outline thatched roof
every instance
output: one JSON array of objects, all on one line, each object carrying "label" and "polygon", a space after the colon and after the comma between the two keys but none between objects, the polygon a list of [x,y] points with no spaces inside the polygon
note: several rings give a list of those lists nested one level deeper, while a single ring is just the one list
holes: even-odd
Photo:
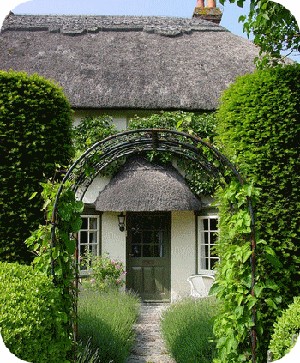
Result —
[{"label": "thatched roof", "polygon": [[133,157],[128,160],[105,188],[99,195],[95,203],[95,209],[101,211],[162,211],[185,210],[201,210],[201,201],[195,197],[187,185],[184,179],[173,166],[165,167],[151,163],[140,157]]},{"label": "thatched roof", "polygon": [[31,74],[35,72],[58,82],[64,90],[74,108],[117,109],[152,109],[215,110],[221,93],[237,76],[254,71],[253,59],[258,55],[258,49],[249,41],[234,35],[222,27],[198,18],[193,19],[160,17],[110,16],[36,16],[11,14],[5,21],[0,36],[0,67],[4,70],[23,70]]}]

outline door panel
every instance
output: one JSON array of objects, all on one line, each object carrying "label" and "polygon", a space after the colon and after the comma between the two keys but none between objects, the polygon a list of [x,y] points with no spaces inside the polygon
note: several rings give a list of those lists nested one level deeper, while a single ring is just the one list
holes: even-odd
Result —
[{"label": "door panel", "polygon": [[140,295],[143,301],[170,301],[170,233],[171,215],[167,212],[160,213],[154,212],[148,213],[127,213],[126,217],[127,233],[127,277],[126,284],[128,289],[131,289]]}]

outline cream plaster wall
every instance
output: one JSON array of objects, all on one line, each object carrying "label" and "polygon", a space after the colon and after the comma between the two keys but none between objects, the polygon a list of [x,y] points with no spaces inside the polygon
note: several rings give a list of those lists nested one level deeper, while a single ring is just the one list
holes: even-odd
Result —
[{"label": "cream plaster wall", "polygon": [[126,266],[126,232],[121,232],[118,227],[118,223],[117,212],[104,212],[102,215],[102,253],[108,252],[111,258],[121,260]]},{"label": "cream plaster wall", "polygon": [[123,113],[119,114],[115,112],[112,114],[111,112],[105,113],[104,111],[100,110],[75,110],[73,117],[73,124],[75,127],[78,126],[82,118],[89,116],[90,117],[97,117],[109,114],[112,118],[115,125],[118,131],[121,131],[127,129],[128,119],[127,121],[127,116]]},{"label": "cream plaster wall", "polygon": [[[84,203],[94,203],[98,196],[100,191],[102,191],[108,183],[109,183],[110,179],[109,177],[99,177],[99,176],[94,179],[86,192],[84,197],[83,200]],[[79,191],[80,193],[80,188]]]},{"label": "cream plaster wall", "polygon": [[190,211],[172,211],[171,232],[171,298],[172,302],[189,295],[190,293],[190,287],[187,278],[191,275],[195,273],[195,219],[194,212]]}]

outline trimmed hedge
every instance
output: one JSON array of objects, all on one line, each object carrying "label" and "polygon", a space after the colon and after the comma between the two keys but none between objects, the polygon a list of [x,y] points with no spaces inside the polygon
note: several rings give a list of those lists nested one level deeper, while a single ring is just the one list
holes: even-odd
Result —
[{"label": "trimmed hedge", "polygon": [[[37,75],[29,76],[25,73],[0,71],[0,153],[1,157],[0,170],[0,202],[1,206],[0,227],[0,261],[11,261],[30,262],[33,256],[27,250],[24,241],[43,219],[41,211],[42,201],[39,195],[42,189],[39,183],[53,177],[58,165],[67,166],[73,154],[71,139],[71,110],[70,105],[60,88],[53,83]],[[31,200],[30,198],[37,191],[37,196]]]},{"label": "trimmed hedge", "polygon": [[292,343],[294,335],[298,336],[300,332],[300,296],[294,298],[294,302],[285,310],[274,325],[274,332],[270,344],[270,349],[273,354],[274,361],[275,360],[279,359],[289,352],[292,347]]},{"label": "trimmed hedge", "polygon": [[50,278],[34,271],[32,267],[15,263],[0,262],[0,320],[1,334],[6,345],[10,351],[25,361],[36,363],[47,363],[67,362],[66,357],[72,346],[72,340],[69,333],[68,322],[68,317],[64,311],[64,302],[60,290],[54,286]]},{"label": "trimmed hedge", "polygon": [[[273,325],[282,310],[292,302],[294,296],[300,294],[300,281],[299,277],[300,261],[300,231],[299,227],[300,213],[300,142],[300,65],[296,64],[283,67],[271,68],[238,78],[223,95],[218,113],[218,142],[223,151],[238,166],[241,173],[249,182],[254,181],[254,186],[260,188],[260,195],[255,207],[256,219],[256,227],[260,238],[265,241],[259,244],[257,249],[256,274],[258,286],[256,290],[257,302],[258,362],[265,362],[267,350],[273,329]],[[234,311],[245,307],[235,305],[244,299],[240,296],[241,300],[227,299],[227,311]],[[250,341],[238,341],[237,354],[246,354]],[[225,256],[234,243],[228,241],[217,249]],[[235,277],[222,276],[222,271],[219,278],[230,287]],[[227,335],[235,329],[234,325],[228,327],[224,321],[224,331],[219,334]],[[224,218],[231,212],[221,206],[221,210]],[[231,363],[231,356],[226,353],[223,360]],[[248,260],[244,267],[245,281],[248,267]],[[233,362],[239,362],[232,351]],[[222,317],[219,322],[222,326]]]}]

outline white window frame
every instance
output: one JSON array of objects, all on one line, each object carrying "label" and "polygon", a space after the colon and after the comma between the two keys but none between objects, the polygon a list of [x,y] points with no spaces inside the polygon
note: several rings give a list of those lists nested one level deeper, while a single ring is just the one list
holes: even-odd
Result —
[{"label": "white window frame", "polygon": [[[210,220],[216,220],[218,226],[219,216],[215,214],[208,215],[198,216],[198,249],[199,247],[198,256],[198,274],[214,274],[214,269],[213,271],[212,265],[218,262],[219,258],[215,256],[211,256],[211,249],[215,246],[216,242],[216,237],[213,237],[219,233],[218,227],[215,229],[211,229],[211,225]],[[204,224],[204,220],[208,221],[207,225],[207,229],[205,229]],[[207,242],[205,239],[205,233],[207,233]]]},{"label": "white window frame", "polygon": [[[82,251],[84,247],[87,251],[93,251],[93,252],[96,251],[96,255],[95,253],[92,254],[95,256],[99,256],[100,254],[100,215],[86,214],[81,216],[82,219],[87,219],[87,227],[85,228],[80,229],[78,233],[78,262],[80,262],[82,257]],[[89,270],[87,269],[82,269],[79,266],[80,270],[80,274],[87,274]],[[91,228],[91,219],[95,219],[96,221],[96,226],[95,228]],[[86,242],[82,243],[82,238],[84,232],[86,235]],[[95,238],[95,241],[92,240],[92,238]],[[92,250],[94,246],[95,250]]]}]

